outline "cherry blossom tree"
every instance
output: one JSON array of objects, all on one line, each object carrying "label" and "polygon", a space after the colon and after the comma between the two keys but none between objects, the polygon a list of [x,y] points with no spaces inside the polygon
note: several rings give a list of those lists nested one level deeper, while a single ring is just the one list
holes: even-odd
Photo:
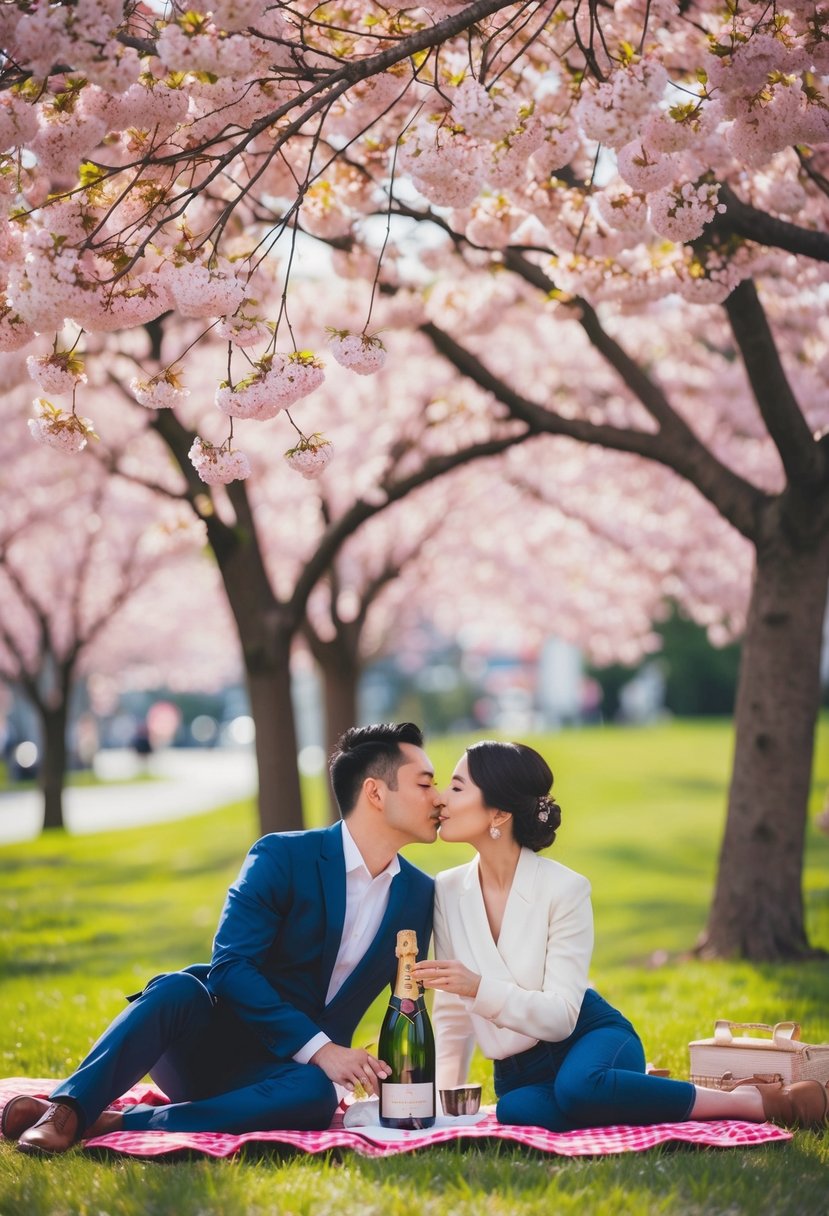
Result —
[{"label": "cherry blossom tree", "polygon": [[[73,403],[55,407],[45,387],[31,422],[35,439],[76,449],[88,438],[76,332],[120,332],[174,311],[220,333],[231,349],[214,403],[229,420],[222,437],[192,433],[186,452],[198,479],[229,483],[231,500],[253,467],[234,443],[235,420],[267,421],[321,388],[323,352],[368,378],[384,362],[386,342],[375,326],[377,296],[388,291],[424,310],[414,322],[453,366],[525,425],[672,468],[754,548],[755,566],[745,637],[728,823],[705,949],[771,959],[806,952],[800,879],[818,688],[818,656],[829,566],[829,468],[827,452],[825,315],[829,42],[826,0],[714,4],[709,0],[549,0],[543,3],[437,0],[406,10],[361,0],[338,9],[252,0],[217,0],[204,13],[176,4],[33,0],[0,8],[3,215],[0,252],[8,284],[0,312],[0,347],[21,350],[36,333],[57,334],[46,372],[67,375]],[[335,273],[371,285],[371,299],[305,348],[295,341],[291,320],[292,276],[309,236],[328,244]],[[715,408],[672,378],[672,356],[693,331],[721,362],[735,393],[713,392]],[[554,395],[550,371],[564,345],[580,340],[587,361],[605,368],[612,386],[591,401]],[[166,364],[137,379],[133,393],[154,407],[169,406],[186,388],[187,368]],[[338,458],[326,436],[308,427],[293,438],[291,461],[305,476]],[[492,313],[490,336],[482,340],[457,319],[478,310]],[[277,283],[278,309],[266,312],[262,282]],[[521,314],[537,338],[532,346],[508,319]],[[744,461],[746,449],[767,451],[756,468]]]},{"label": "cherry blossom tree", "polygon": [[[120,473],[190,506],[204,526],[222,578],[240,642],[256,736],[261,830],[293,830],[303,827],[295,726],[291,696],[291,651],[305,624],[309,598],[320,580],[336,574],[339,551],[365,524],[423,487],[431,487],[466,464],[488,458],[525,441],[533,429],[491,410],[487,396],[471,386],[457,399],[456,408],[447,408],[455,375],[420,334],[403,334],[402,342],[422,373],[414,385],[403,357],[370,381],[356,380],[347,368],[331,368],[326,389],[314,406],[315,415],[336,438],[338,476],[326,471],[327,460],[297,467],[296,454],[314,458],[315,452],[300,441],[285,461],[264,430],[253,429],[247,442],[251,479],[206,485],[190,457],[195,438],[189,421],[198,410],[198,402],[180,401],[175,408],[145,412],[150,431],[128,446],[117,459]],[[146,367],[165,366],[178,339],[175,331],[165,340],[162,322],[146,325],[151,348],[129,356],[114,355],[109,372],[122,394],[128,378],[126,367],[137,359]],[[160,436],[174,457],[180,476],[162,467],[150,441]],[[208,359],[193,372],[194,398],[201,397],[198,375],[208,380],[215,372]],[[370,412],[379,392],[385,403],[385,416],[372,421]],[[345,727],[343,712],[331,720],[333,732]],[[314,308],[315,289],[309,289],[308,310]],[[203,354],[218,358],[215,347],[205,346]]]},{"label": "cherry blossom tree", "polygon": [[438,486],[429,486],[369,523],[354,536],[310,598],[304,633],[322,674],[330,737],[356,714],[358,680],[366,663],[381,655],[395,654],[423,625],[481,651],[497,649],[507,638],[516,649],[536,654],[551,634],[568,641],[599,666],[612,662],[637,663],[661,646],[653,625],[672,601],[706,629],[715,645],[741,634],[751,574],[750,546],[669,469],[649,470],[643,485],[641,462],[631,455],[589,450],[566,438],[543,437],[532,440],[489,461],[465,468]]},{"label": "cherry blossom tree", "polygon": [[[701,400],[694,384],[669,391],[675,361],[666,361],[664,376],[660,371],[668,325],[663,314],[658,332],[638,335],[647,355],[635,362],[601,323],[587,300],[571,305],[570,342],[580,329],[618,373],[621,395],[613,394],[594,414],[541,401],[526,377],[515,375],[514,347],[496,353],[489,342],[484,356],[433,325],[431,335],[456,365],[511,406],[515,415],[551,432],[641,454],[680,473],[754,548],[754,572],[747,612],[736,714],[737,735],[728,816],[716,893],[703,949],[715,953],[744,953],[752,957],[776,957],[808,950],[803,926],[800,874],[819,689],[820,648],[829,568],[829,500],[824,432],[826,427],[825,342],[806,321],[817,297],[808,268],[797,285],[788,284],[768,309],[775,314],[777,343],[755,288],[746,282],[733,291],[726,305],[732,333],[710,327],[706,341],[709,357],[720,364],[722,380],[707,383],[708,398]],[[673,338],[686,343],[692,319],[676,317]],[[637,325],[625,320],[626,335],[632,346]],[[509,383],[502,368],[509,361]]]},{"label": "cherry blossom tree", "polygon": [[[55,452],[28,444],[5,453],[2,472],[3,504],[0,527],[0,681],[19,689],[34,709],[40,725],[42,752],[37,775],[44,799],[44,828],[63,827],[62,796],[67,766],[67,733],[72,696],[79,678],[88,677],[93,688],[105,675],[118,687],[126,670],[134,673],[163,660],[169,679],[177,674],[195,688],[222,681],[238,664],[238,656],[221,634],[224,607],[213,567],[201,556],[199,530],[189,514],[161,504],[152,493],[109,476],[107,468],[90,458],[79,466]],[[192,626],[182,638],[181,622],[191,616],[194,595],[201,605]]]}]

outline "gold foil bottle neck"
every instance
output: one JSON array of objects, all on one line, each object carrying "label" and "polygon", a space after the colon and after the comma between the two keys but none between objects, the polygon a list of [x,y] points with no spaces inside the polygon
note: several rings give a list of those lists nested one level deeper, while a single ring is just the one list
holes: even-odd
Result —
[{"label": "gold foil bottle neck", "polygon": [[409,956],[417,956],[418,951],[417,936],[416,931],[408,929],[397,932],[397,941],[395,953],[397,958]]}]

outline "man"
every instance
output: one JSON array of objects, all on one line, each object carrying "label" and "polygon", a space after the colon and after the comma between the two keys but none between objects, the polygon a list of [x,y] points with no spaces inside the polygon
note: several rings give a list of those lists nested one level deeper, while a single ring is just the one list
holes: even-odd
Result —
[{"label": "man", "polygon": [[[360,1085],[375,1094],[388,1067],[367,1051],[349,1046],[355,1029],[369,1005],[394,976],[396,932],[413,927],[424,946],[431,935],[433,880],[397,855],[403,844],[435,841],[441,800],[419,728],[406,722],[347,730],[330,761],[330,774],[342,821],[323,830],[267,835],[252,847],[224,903],[210,963],[155,977],[110,1026],[72,1076],[55,1088],[48,1101],[22,1095],[12,1099],[3,1113],[2,1132],[27,1153],[61,1153],[83,1138],[116,1130],[229,1131],[288,1128],[321,1130],[329,1125],[341,1091]],[[104,1108],[149,1072],[171,1100],[167,1106],[136,1105],[119,1112]]]}]

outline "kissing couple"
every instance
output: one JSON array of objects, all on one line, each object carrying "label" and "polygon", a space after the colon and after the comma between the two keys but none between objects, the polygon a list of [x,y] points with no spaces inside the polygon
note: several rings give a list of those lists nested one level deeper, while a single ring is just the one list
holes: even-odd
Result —
[{"label": "kissing couple", "polygon": [[[414,928],[424,953],[434,928],[434,959],[417,962],[414,972],[423,987],[433,990],[439,1088],[464,1084],[474,1045],[493,1061],[498,1120],[562,1131],[594,1126],[731,1118],[817,1128],[827,1122],[828,1090],[819,1082],[737,1084],[729,1093],[647,1073],[642,1043],[632,1024],[588,985],[594,925],[588,879],[541,853],[554,843],[562,811],[552,796],[553,774],[541,754],[524,744],[486,741],[472,745],[458,761],[447,790],[439,790],[418,726],[406,722],[353,728],[344,734],[330,760],[330,779],[342,820],[324,829],[266,835],[253,845],[226,897],[209,962],[155,976],[112,1022],[73,1073],[43,1099],[19,1094],[2,1112],[2,1134],[28,1154],[62,1154],[79,1141],[116,1131],[223,1132],[326,1129],[342,1097],[359,1086],[371,1096],[390,1072],[387,1063],[350,1042],[370,1003],[394,980],[397,931]],[[474,860],[432,878],[398,855],[405,844],[434,842],[439,832],[443,841],[473,845]],[[165,1105],[109,1106],[148,1073],[171,1100]]]}]

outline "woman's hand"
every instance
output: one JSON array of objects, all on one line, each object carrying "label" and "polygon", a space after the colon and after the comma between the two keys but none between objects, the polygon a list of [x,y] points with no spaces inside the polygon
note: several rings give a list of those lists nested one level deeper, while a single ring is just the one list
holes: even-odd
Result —
[{"label": "woman's hand", "polygon": [[477,994],[481,979],[480,975],[471,971],[457,960],[425,960],[414,964],[413,973],[416,980],[426,988],[442,991],[465,997],[474,998]]}]

